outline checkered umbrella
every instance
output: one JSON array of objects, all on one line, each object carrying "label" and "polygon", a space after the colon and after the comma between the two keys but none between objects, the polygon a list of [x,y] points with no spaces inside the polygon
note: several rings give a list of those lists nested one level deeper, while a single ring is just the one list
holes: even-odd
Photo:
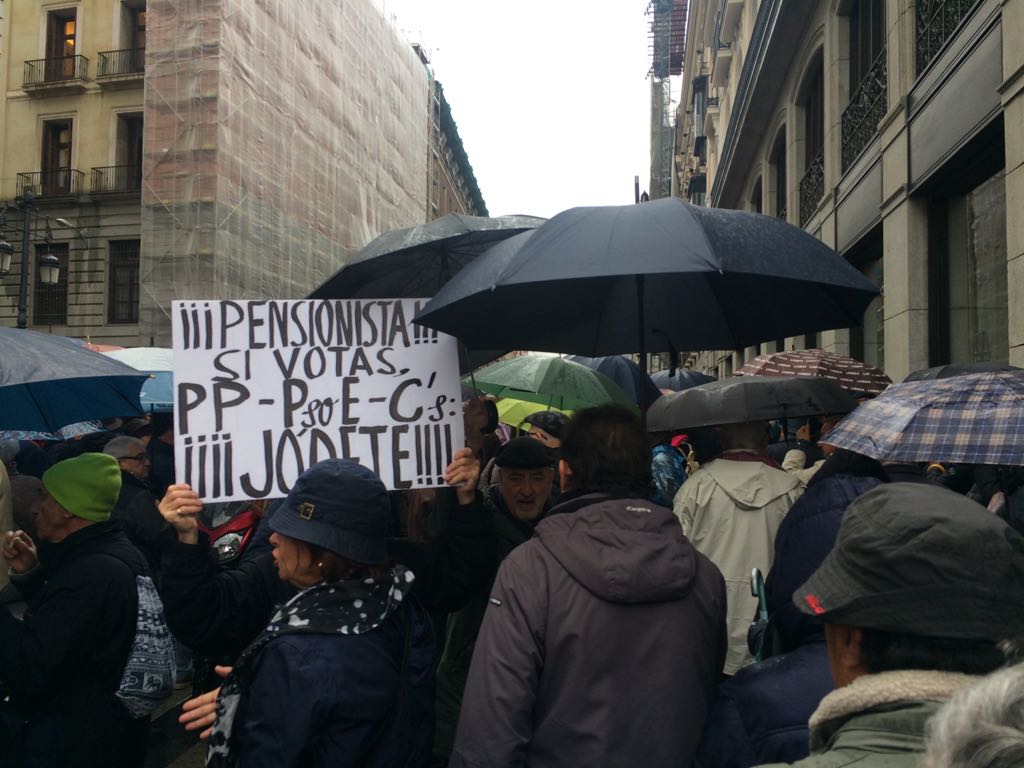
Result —
[{"label": "checkered umbrella", "polygon": [[880,396],[864,403],[839,424],[828,436],[826,442],[883,461],[921,462],[928,461],[973,464],[1024,466],[1024,371],[984,373],[892,385]]},{"label": "checkered umbrella", "polygon": [[819,349],[807,349],[761,355],[737,371],[735,375],[796,376],[825,378],[834,381],[843,389],[854,394],[881,394],[891,383],[891,379],[880,369],[849,357],[838,355]]}]

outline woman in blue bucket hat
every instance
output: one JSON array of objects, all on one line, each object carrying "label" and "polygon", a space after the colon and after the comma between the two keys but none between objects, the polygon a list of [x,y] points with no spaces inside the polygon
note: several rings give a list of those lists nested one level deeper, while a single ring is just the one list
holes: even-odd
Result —
[{"label": "woman in blue bucket hat", "polygon": [[208,749],[207,766],[307,765],[312,766],[427,765],[433,730],[433,640],[428,615],[409,593],[414,578],[412,572],[389,561],[385,542],[392,533],[388,496],[383,484],[371,470],[346,460],[334,459],[319,462],[302,474],[271,522],[274,563],[280,577],[301,591],[279,607],[266,628],[246,649],[221,687]]}]

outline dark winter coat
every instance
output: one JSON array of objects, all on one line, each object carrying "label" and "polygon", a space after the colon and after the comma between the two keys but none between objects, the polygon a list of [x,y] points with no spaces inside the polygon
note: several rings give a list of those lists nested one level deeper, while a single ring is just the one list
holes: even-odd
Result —
[{"label": "dark winter coat", "polygon": [[[193,651],[212,657],[237,656],[267,624],[276,605],[289,599],[298,591],[279,578],[270,553],[241,562],[237,567],[220,570],[206,537],[201,535],[200,546],[172,542],[162,553],[160,590],[169,626],[173,635]],[[424,543],[398,540],[389,543],[389,554],[416,574],[413,591],[428,609],[456,610],[465,599],[466,585],[478,584],[483,571],[493,562],[493,528],[489,517],[482,513],[479,497],[475,503],[455,508],[443,535],[436,540]]]},{"label": "dark winter coat", "polygon": [[[347,766],[428,766],[433,728],[433,635],[427,614],[413,599],[378,628],[362,635],[288,634],[270,641],[255,660],[254,676],[237,714],[240,765],[250,768],[292,766],[343,768]],[[376,744],[375,758],[365,762],[355,762],[368,741]],[[407,627],[410,633],[404,680],[400,677]],[[387,728],[374,743],[376,728]]]},{"label": "dark winter coat", "polygon": [[559,504],[537,525],[535,537],[516,548],[501,564],[474,653],[450,766],[681,766],[692,761],[726,652],[726,598],[724,580],[714,565],[688,542],[671,512],[646,500],[590,494]]},{"label": "dark winter coat", "polygon": [[780,525],[775,541],[774,565],[768,579],[768,608],[771,617],[766,641],[774,656],[744,668],[720,686],[705,727],[695,765],[699,768],[745,768],[770,762],[788,762],[805,758],[808,753],[808,720],[821,701],[834,688],[820,622],[794,609],[791,595],[815,571],[833,547],[845,510],[856,498],[879,484],[878,478],[837,475],[811,483]]},{"label": "dark winter coat", "polygon": [[453,746],[465,686],[476,641],[488,603],[488,599],[500,564],[509,553],[533,535],[533,525],[515,518],[507,508],[497,487],[493,486],[483,492],[483,511],[493,522],[494,536],[490,562],[480,572],[480,579],[465,595],[465,606],[450,616],[445,637],[444,652],[437,671],[437,721],[434,744],[434,754],[441,758],[448,757]]},{"label": "dark winter coat", "polygon": [[808,755],[808,719],[820,702],[834,687],[824,642],[812,642],[788,653],[743,668],[719,686],[694,763],[695,768],[747,768],[767,762],[794,762]]},{"label": "dark winter coat", "polygon": [[149,442],[147,448],[151,463],[148,481],[153,495],[157,499],[163,498],[169,485],[174,484],[176,475],[174,450],[173,446],[154,436]]},{"label": "dark winter coat", "polygon": [[846,509],[858,497],[880,484],[877,478],[839,475],[811,483],[801,498],[796,501],[777,531],[773,566],[768,575],[766,586],[770,619],[769,634],[771,655],[788,652],[809,640],[818,640],[823,637],[822,622],[799,611],[792,602],[792,595],[817,569],[833,547]]},{"label": "dark winter coat", "polygon": [[159,574],[159,564],[162,550],[176,539],[174,530],[164,519],[160,513],[147,483],[129,472],[121,470],[122,484],[118,500],[111,514],[111,518],[119,523],[130,541],[142,552],[152,573]]},{"label": "dark winter coat", "polygon": [[27,607],[23,622],[17,621],[4,609],[0,609],[0,680],[10,695],[12,704],[29,719],[56,718],[63,750],[74,768],[141,766],[148,718],[134,720],[115,697],[135,635],[137,604],[136,576],[148,573],[144,558],[114,523],[93,524],[74,533],[58,544],[41,546],[39,569],[17,581],[19,590],[26,597]]}]

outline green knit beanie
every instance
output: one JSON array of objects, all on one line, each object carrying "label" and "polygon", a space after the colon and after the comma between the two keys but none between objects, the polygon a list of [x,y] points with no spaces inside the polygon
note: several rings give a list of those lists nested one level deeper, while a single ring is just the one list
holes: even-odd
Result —
[{"label": "green knit beanie", "polygon": [[42,477],[43,485],[62,507],[75,516],[94,523],[107,521],[118,499],[122,482],[121,471],[117,460],[111,456],[100,453],[85,453],[77,457],[59,462],[46,471]]}]

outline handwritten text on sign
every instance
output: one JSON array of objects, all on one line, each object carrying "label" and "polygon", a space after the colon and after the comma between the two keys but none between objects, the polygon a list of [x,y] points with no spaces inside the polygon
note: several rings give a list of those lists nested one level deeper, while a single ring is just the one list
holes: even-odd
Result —
[{"label": "handwritten text on sign", "polygon": [[425,300],[279,301],[177,301],[172,305],[176,420],[175,450],[178,481],[189,483],[207,502],[284,496],[302,471],[325,458],[348,458],[375,470],[389,489],[441,486],[445,467],[463,443],[456,340],[413,324],[411,320]]}]

